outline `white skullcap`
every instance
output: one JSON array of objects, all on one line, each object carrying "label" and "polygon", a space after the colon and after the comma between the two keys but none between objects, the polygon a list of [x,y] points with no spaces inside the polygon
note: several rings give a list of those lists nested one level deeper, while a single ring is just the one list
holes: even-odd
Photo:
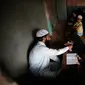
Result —
[{"label": "white skullcap", "polygon": [[48,34],[50,32],[46,31],[48,30],[43,29],[39,30],[36,34],[36,37],[42,37]]},{"label": "white skullcap", "polygon": [[82,16],[80,15],[77,16],[79,17],[77,18],[82,19]]}]

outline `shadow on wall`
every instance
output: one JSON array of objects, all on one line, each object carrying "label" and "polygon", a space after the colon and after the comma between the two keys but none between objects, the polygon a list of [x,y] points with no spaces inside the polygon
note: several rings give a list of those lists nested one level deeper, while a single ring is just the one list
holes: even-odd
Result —
[{"label": "shadow on wall", "polygon": [[5,77],[13,79],[11,78],[13,78],[10,74],[5,65],[3,61],[0,61],[0,77]]},{"label": "shadow on wall", "polygon": [[[32,37],[33,39],[28,48],[27,53],[27,62],[29,67],[29,61],[28,63],[29,59],[29,54],[31,50],[37,42],[36,36],[36,32],[40,29],[38,28],[34,28],[34,30],[32,32]],[[0,70],[1,72],[0,73],[2,73],[2,75],[7,76],[11,78],[13,78],[10,74],[5,65],[3,62],[3,61],[0,60]],[[19,76],[25,75],[23,74]]]},{"label": "shadow on wall", "polygon": [[39,28],[35,28],[32,32],[32,37],[33,39],[28,48],[27,53],[27,58],[28,68],[29,66],[29,61],[28,63],[29,59],[29,54],[30,52],[37,42],[36,36],[36,32],[40,29]]}]

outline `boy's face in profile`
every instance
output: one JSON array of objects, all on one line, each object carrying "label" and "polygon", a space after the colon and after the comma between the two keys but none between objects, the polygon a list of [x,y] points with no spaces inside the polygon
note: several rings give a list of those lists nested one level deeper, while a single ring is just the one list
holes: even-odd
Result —
[{"label": "boy's face in profile", "polygon": [[83,20],[78,18],[77,21],[80,22]]}]

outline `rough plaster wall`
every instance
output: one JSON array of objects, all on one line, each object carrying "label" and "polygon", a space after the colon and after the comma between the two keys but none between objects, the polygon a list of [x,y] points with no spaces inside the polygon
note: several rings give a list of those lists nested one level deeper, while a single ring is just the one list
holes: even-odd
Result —
[{"label": "rough plaster wall", "polygon": [[30,44],[32,40],[32,30],[36,28],[36,27],[43,28],[47,28],[47,27],[44,11],[43,2],[40,0],[7,0],[5,1],[3,0],[3,2],[1,2],[1,8],[0,6],[1,10],[0,8],[1,13],[0,14],[1,18],[0,33],[0,60],[4,65],[5,67],[6,65],[6,69],[11,75],[11,76],[15,77],[25,72],[26,71],[27,61],[27,51],[28,47]]}]

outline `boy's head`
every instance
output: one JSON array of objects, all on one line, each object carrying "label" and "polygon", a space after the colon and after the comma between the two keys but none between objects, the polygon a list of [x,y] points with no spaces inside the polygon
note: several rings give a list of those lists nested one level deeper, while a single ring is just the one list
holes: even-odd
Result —
[{"label": "boy's head", "polygon": [[78,15],[77,20],[78,22],[82,21],[82,18],[84,18],[80,15]]}]

